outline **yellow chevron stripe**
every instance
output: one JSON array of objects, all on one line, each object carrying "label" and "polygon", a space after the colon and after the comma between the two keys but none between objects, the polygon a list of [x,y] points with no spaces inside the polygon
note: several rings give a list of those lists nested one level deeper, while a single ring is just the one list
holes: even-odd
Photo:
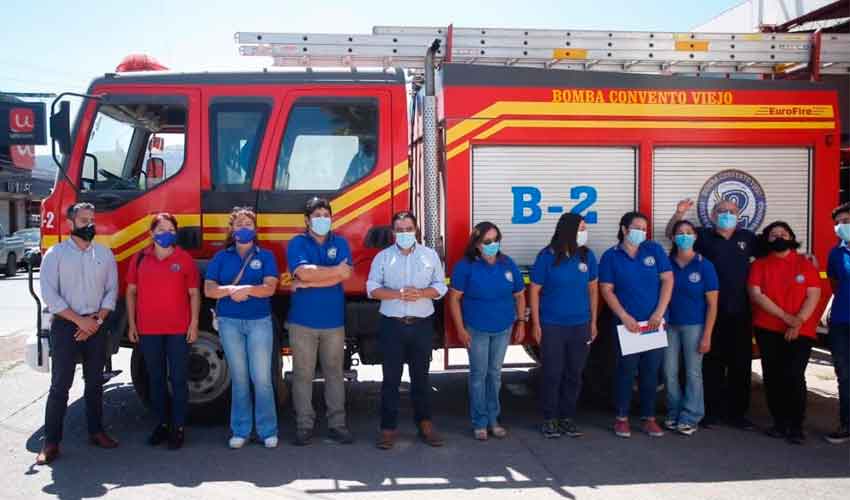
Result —
[{"label": "yellow chevron stripe", "polygon": [[780,116],[784,113],[803,112],[812,117],[821,118],[834,118],[834,109],[828,105],[737,105],[651,104],[587,103],[561,103],[534,101],[497,101],[480,112],[450,128],[447,132],[447,144],[451,145],[459,139],[489,123],[494,119],[507,115],[540,115],[563,116],[569,115],[600,116],[671,117],[721,118],[764,117],[773,112]]}]

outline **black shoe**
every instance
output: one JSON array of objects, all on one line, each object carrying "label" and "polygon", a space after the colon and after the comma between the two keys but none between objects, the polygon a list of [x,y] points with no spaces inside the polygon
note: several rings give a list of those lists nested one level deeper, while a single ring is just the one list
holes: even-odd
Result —
[{"label": "black shoe", "polygon": [[710,429],[714,427],[718,424],[718,418],[711,416],[706,416],[699,422],[699,426],[705,429]]},{"label": "black shoe", "polygon": [[778,425],[774,425],[765,431],[765,434],[770,437],[778,439],[787,438],[788,434],[787,430],[783,427]]},{"label": "black shoe", "polygon": [[842,444],[850,441],[850,428],[846,425],[842,425],[838,430],[824,437],[826,441],[832,444]]},{"label": "black shoe", "polygon": [[313,429],[298,429],[296,432],[296,436],[294,441],[294,445],[299,446],[306,446],[312,443],[313,435]]},{"label": "black shoe", "polygon": [[792,429],[787,436],[787,440],[790,444],[801,445],[806,441],[806,437],[802,429]]},{"label": "black shoe", "polygon": [[755,424],[745,417],[738,417],[729,421],[729,425],[735,428],[747,431],[755,431],[756,429]]},{"label": "black shoe", "polygon": [[583,432],[580,431],[574,422],[570,419],[560,419],[558,423],[561,434],[573,438],[575,438],[583,436]]},{"label": "black shoe", "polygon": [[548,439],[561,437],[561,432],[558,420],[555,419],[545,420],[541,427],[541,431],[544,437]]},{"label": "black shoe", "polygon": [[148,439],[148,444],[152,446],[157,446],[165,442],[169,437],[169,431],[167,425],[158,425],[154,430]]},{"label": "black shoe", "polygon": [[346,427],[330,428],[328,432],[328,437],[332,440],[340,444],[352,444],[354,441],[353,435],[351,433]]},{"label": "black shoe", "polygon": [[184,427],[178,427],[180,428],[175,428],[169,433],[168,444],[168,448],[171,450],[177,450],[183,447],[185,436]]}]

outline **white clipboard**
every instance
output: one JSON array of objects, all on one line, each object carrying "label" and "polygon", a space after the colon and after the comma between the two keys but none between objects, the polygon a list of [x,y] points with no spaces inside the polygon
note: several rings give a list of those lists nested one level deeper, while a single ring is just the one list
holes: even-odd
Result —
[{"label": "white clipboard", "polygon": [[652,330],[648,328],[648,322],[644,321],[639,323],[641,330],[639,334],[628,331],[624,325],[618,325],[617,329],[622,355],[629,355],[665,347],[669,346],[665,327],[665,323],[662,322],[658,329]]}]

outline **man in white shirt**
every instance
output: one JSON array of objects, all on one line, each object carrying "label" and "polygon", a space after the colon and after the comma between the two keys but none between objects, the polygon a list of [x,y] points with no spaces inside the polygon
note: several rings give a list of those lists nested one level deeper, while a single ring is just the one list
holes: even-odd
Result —
[{"label": "man in white shirt", "polygon": [[392,221],[395,243],[378,254],[373,260],[367,283],[367,296],[381,301],[380,312],[382,316],[378,342],[383,355],[383,379],[381,393],[381,434],[376,445],[383,450],[393,448],[397,434],[397,425],[399,406],[399,389],[404,362],[408,363],[411,380],[411,396],[419,437],[430,446],[443,446],[443,440],[434,429],[431,419],[429,369],[434,330],[434,301],[443,297],[447,291],[443,266],[435,250],[417,243],[418,226],[415,216],[409,210],[394,214]]}]

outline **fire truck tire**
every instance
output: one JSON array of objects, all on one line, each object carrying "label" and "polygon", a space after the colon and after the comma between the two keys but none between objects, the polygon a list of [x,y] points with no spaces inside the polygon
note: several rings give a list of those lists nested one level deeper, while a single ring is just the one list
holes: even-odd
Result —
[{"label": "fire truck tire", "polygon": [[[190,348],[188,376],[189,398],[188,418],[194,423],[218,423],[227,418],[230,401],[230,376],[223,349],[217,335],[201,330],[198,340]],[[136,393],[145,406],[150,408],[150,394],[148,378],[141,350],[135,346],[131,359],[131,377]]]},{"label": "fire truck tire", "polygon": [[5,272],[4,273],[6,277],[12,277],[16,276],[17,272],[17,259],[15,253],[10,253],[7,257],[5,268]]}]

